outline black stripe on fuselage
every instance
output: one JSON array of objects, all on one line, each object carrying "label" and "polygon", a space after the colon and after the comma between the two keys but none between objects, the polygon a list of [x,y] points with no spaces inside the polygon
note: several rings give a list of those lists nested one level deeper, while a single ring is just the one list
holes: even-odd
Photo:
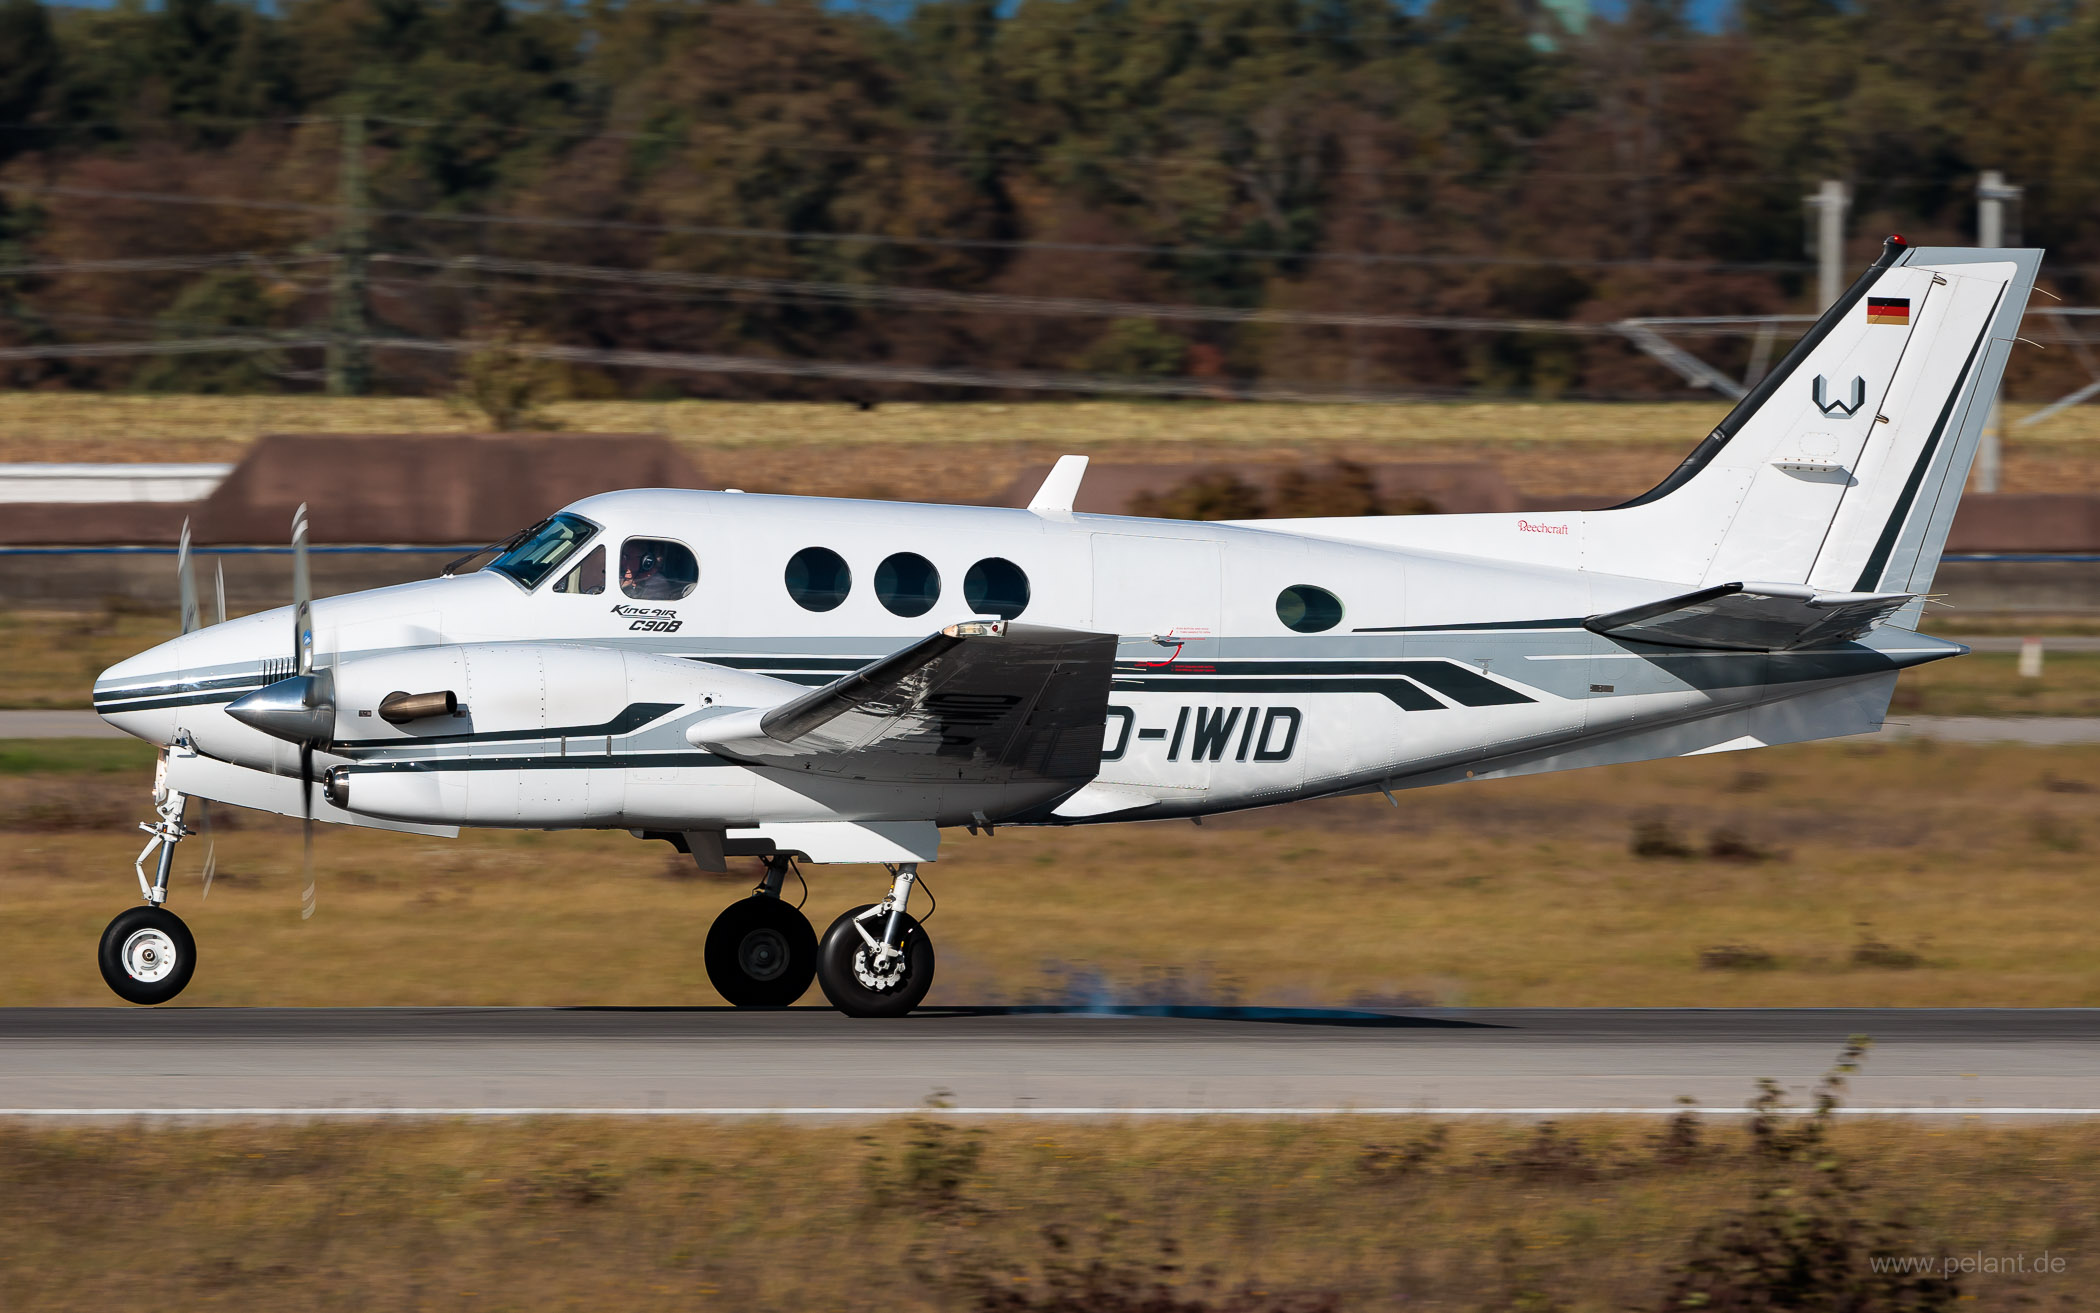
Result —
[{"label": "black stripe on fuselage", "polygon": [[1170,680],[1127,679],[1118,677],[1112,687],[1119,691],[1168,692],[1184,694],[1220,693],[1299,694],[1378,693],[1405,711],[1442,710],[1446,707],[1410,681],[1401,679],[1337,679],[1323,680],[1239,678],[1181,678]]},{"label": "black stripe on fuselage", "polygon": [[349,750],[372,749],[389,750],[431,745],[454,745],[561,738],[600,738],[629,734],[680,709],[681,703],[635,703],[607,721],[591,725],[557,726],[512,730],[421,736],[397,739],[342,740],[331,747]]},{"label": "black stripe on fuselage", "polygon": [[1560,618],[1487,622],[1453,625],[1395,626],[1357,627],[1351,633],[1395,633],[1458,634],[1488,631],[1534,630],[1549,631],[1583,629],[1583,617]]},{"label": "black stripe on fuselage", "polygon": [[[1429,704],[1408,709],[1441,709],[1441,704],[1422,697],[1418,689],[1395,697],[1392,690],[1413,680],[1468,707],[1530,703],[1537,699],[1490,679],[1462,664],[1448,661],[1411,659],[1407,660],[1334,660],[1330,661],[1226,660],[1211,662],[1176,662],[1158,666],[1119,662],[1114,687],[1156,691],[1228,691],[1381,692],[1406,707],[1416,699]],[[1366,676],[1388,676],[1382,681]]]},{"label": "black stripe on fuselage", "polygon": [[135,701],[96,701],[93,708],[98,713],[103,715],[230,702],[249,692],[256,691],[268,685],[259,683],[234,687],[218,691],[163,696]]},{"label": "black stripe on fuselage", "polygon": [[594,755],[425,758],[405,758],[358,762],[337,768],[346,776],[382,773],[440,773],[457,771],[646,769],[724,767],[741,764],[706,752],[667,752],[663,753],[619,753]]}]

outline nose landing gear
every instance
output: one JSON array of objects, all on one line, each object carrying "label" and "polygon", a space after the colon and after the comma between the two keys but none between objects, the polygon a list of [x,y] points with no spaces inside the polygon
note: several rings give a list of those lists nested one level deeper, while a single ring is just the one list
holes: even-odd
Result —
[{"label": "nose landing gear", "polygon": [[[125,1001],[148,1006],[167,1002],[180,994],[192,978],[196,960],[195,940],[181,919],[165,907],[175,845],[191,833],[182,819],[188,798],[166,787],[164,754],[156,772],[154,799],[159,820],[139,825],[150,837],[134,864],[145,906],[128,909],[109,922],[100,941],[97,961],[106,984]],[[159,852],[155,876],[149,881],[144,869],[146,858]]]}]

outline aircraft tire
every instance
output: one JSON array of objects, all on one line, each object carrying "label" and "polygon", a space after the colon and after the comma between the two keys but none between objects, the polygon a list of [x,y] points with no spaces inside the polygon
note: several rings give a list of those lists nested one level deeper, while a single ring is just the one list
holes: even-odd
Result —
[{"label": "aircraft tire", "polygon": [[147,1007],[167,1002],[179,995],[192,979],[196,960],[195,940],[181,919],[164,907],[138,906],[123,911],[108,924],[99,943],[98,962],[104,980],[122,1000]]},{"label": "aircraft tire", "polygon": [[[900,928],[903,969],[890,984],[870,976],[866,944],[854,921],[873,904],[850,909],[835,920],[825,933],[818,955],[817,977],[824,993],[833,1006],[850,1017],[904,1017],[925,998],[934,976],[935,956],[930,938],[916,919],[906,914]],[[871,920],[870,933],[879,933],[879,925]]]},{"label": "aircraft tire", "polygon": [[774,897],[753,896],[730,905],[715,919],[705,940],[704,961],[710,981],[727,1002],[739,1008],[782,1008],[792,1005],[807,991],[817,972],[818,942],[814,930],[800,910]]}]

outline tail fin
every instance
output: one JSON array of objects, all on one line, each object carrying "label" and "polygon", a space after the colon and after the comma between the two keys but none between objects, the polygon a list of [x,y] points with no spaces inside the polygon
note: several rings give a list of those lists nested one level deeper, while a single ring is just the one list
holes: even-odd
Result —
[{"label": "tail fin", "polygon": [[1654,490],[1620,507],[1586,516],[1583,568],[1705,585],[1747,580],[1806,585],[1825,592],[1923,592],[1929,587],[2042,256],[2034,249],[1912,248],[1892,236],[1878,259],[1673,474]]}]

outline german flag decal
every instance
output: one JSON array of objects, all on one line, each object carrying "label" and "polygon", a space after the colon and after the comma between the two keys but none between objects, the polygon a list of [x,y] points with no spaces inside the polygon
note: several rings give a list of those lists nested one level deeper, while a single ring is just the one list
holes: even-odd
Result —
[{"label": "german flag decal", "polygon": [[1910,298],[1882,298],[1868,297],[1867,302],[1867,323],[1874,324],[1908,326],[1910,322]]}]

